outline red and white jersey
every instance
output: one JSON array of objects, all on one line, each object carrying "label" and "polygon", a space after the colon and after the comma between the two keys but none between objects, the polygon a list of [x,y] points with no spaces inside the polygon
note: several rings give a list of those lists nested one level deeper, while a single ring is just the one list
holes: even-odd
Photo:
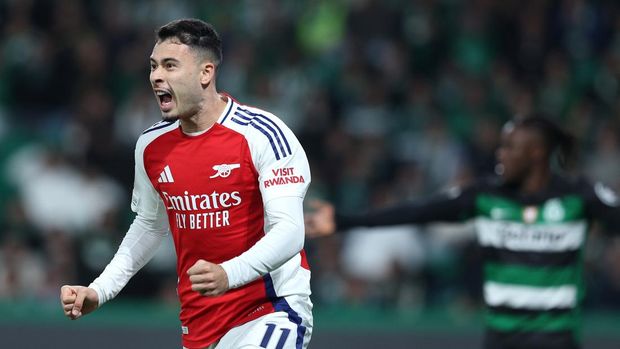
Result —
[{"label": "red and white jersey", "polygon": [[160,122],[144,132],[136,145],[136,176],[131,208],[139,215],[153,222],[162,221],[159,217],[167,216],[177,255],[178,293],[181,305],[180,318],[183,330],[183,346],[190,348],[203,348],[215,342],[233,327],[275,311],[288,311],[292,321],[298,321],[299,316],[287,297],[298,296],[309,301],[310,289],[310,273],[303,249],[266,274],[253,274],[256,270],[245,270],[238,266],[224,267],[228,274],[234,272],[240,275],[229,275],[231,289],[219,297],[205,297],[192,290],[187,271],[199,258],[214,263],[225,263],[249,250],[270,231],[270,218],[265,209],[271,200],[288,197],[303,198],[310,182],[310,172],[306,156],[298,140],[280,119],[266,111],[239,104],[228,96],[228,103],[217,123],[204,133],[194,136],[183,133],[178,122]]}]

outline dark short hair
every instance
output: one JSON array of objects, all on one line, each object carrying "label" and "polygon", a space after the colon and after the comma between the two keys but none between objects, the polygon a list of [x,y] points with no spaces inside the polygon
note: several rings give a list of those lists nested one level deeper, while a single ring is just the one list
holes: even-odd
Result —
[{"label": "dark short hair", "polygon": [[156,40],[160,42],[171,38],[175,38],[183,44],[187,45],[195,49],[202,50],[208,53],[216,66],[220,64],[222,60],[222,45],[220,37],[212,25],[201,20],[197,19],[180,19],[171,22],[159,28],[156,33]]}]

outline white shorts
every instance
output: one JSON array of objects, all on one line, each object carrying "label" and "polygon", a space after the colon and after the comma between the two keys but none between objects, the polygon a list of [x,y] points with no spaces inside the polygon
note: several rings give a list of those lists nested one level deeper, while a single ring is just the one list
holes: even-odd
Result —
[{"label": "white shorts", "polygon": [[293,315],[283,311],[271,313],[236,327],[227,332],[218,342],[211,345],[204,349],[302,349],[306,349],[310,340],[312,332],[312,313],[300,314],[297,308]]}]

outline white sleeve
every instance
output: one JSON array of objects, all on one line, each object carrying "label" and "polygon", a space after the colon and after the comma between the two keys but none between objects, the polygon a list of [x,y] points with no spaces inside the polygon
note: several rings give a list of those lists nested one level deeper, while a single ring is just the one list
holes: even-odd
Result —
[{"label": "white sleeve", "polygon": [[221,264],[227,274],[230,288],[235,288],[248,283],[278,268],[302,250],[304,241],[303,200],[311,179],[307,157],[301,145],[291,130],[280,119],[272,118],[273,125],[278,134],[270,139],[265,137],[256,130],[252,130],[255,135],[248,135],[253,141],[250,146],[253,160],[258,173],[258,179],[265,210],[265,235],[257,243],[244,253]]},{"label": "white sleeve", "polygon": [[135,274],[153,257],[159,246],[163,238],[167,236],[168,232],[167,228],[159,231],[149,228],[150,223],[139,216],[137,216],[128,231],[111,262],[106,267],[99,277],[92,282],[89,287],[94,289],[98,295],[99,301],[99,306],[115,297]]},{"label": "white sleeve", "polygon": [[[255,139],[251,146],[252,157],[259,176],[258,181],[264,204],[275,198],[280,197],[296,196],[303,198],[305,195],[311,180],[311,174],[307,158],[303,148],[291,130],[283,123],[279,120],[274,120],[281,135],[270,140],[261,134],[251,138]],[[255,135],[258,131],[254,129],[252,131]]]},{"label": "white sleeve", "polygon": [[136,150],[136,161],[134,186],[132,197],[131,208],[137,214],[133,222],[120,245],[118,251],[99,277],[94,280],[89,286],[95,290],[98,295],[100,306],[117,295],[128,282],[154,255],[162,240],[168,235],[169,227],[164,204],[149,180],[144,168],[142,156],[143,150],[138,146]]},{"label": "white sleeve", "polygon": [[242,254],[221,264],[227,274],[230,288],[235,288],[248,283],[277,268],[301,251],[304,243],[303,198],[297,197],[281,197],[268,201],[265,205],[265,214],[268,225],[266,229],[266,235],[262,238],[252,247]]}]

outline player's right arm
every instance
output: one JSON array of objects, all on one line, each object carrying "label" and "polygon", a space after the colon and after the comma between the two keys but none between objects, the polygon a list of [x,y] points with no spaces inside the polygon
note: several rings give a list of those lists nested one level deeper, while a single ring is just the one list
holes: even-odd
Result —
[{"label": "player's right arm", "polygon": [[93,311],[109,300],[115,297],[134,275],[153,257],[161,242],[168,235],[169,227],[164,205],[149,179],[144,168],[143,157],[144,147],[139,140],[136,149],[135,182],[132,197],[131,208],[137,214],[119,247],[114,257],[101,274],[88,287],[71,285],[64,285],[61,289],[61,303],[66,316],[72,319],[76,319]]},{"label": "player's right arm", "polygon": [[338,215],[332,203],[316,200],[310,203],[312,211],[305,215],[306,237],[317,237],[326,236],[355,227],[369,227],[408,224],[422,224],[434,222],[454,222],[469,218],[473,215],[474,207],[475,190],[473,185],[464,189],[458,188],[453,188],[447,191],[424,200],[418,200],[383,209],[352,215]]},{"label": "player's right arm", "polygon": [[96,293],[93,289],[87,287],[74,285],[65,285],[61,287],[60,296],[64,314],[71,319],[74,320],[95,310],[98,306],[98,297]]}]

